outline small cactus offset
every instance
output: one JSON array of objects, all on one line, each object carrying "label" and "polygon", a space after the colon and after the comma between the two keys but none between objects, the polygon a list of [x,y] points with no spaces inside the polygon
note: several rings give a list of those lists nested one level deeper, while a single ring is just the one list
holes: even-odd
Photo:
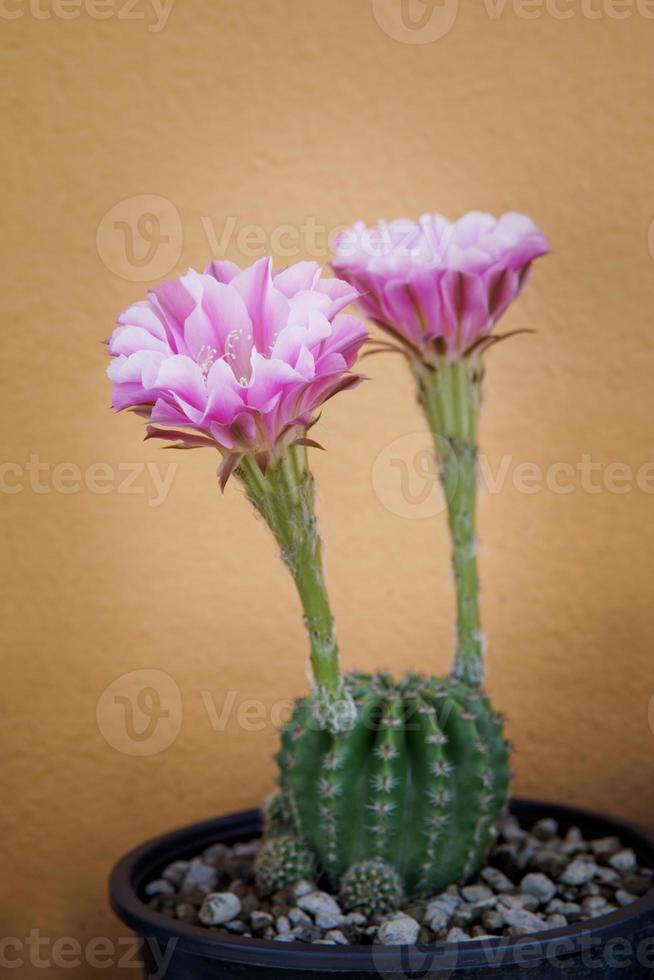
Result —
[{"label": "small cactus offset", "polygon": [[480,690],[456,679],[441,680],[411,673],[396,684],[388,674],[367,675],[357,674],[346,678],[346,687],[357,708],[357,720],[348,732],[333,734],[316,724],[311,698],[300,701],[282,736],[282,747],[278,757],[281,788],[287,812],[294,814],[295,828],[315,852],[320,867],[334,886],[361,861],[382,860],[395,869],[407,897],[438,892],[453,882],[469,877],[481,867],[506,799],[509,781],[508,750],[500,719]]},{"label": "small cactus offset", "polygon": [[265,842],[256,860],[255,869],[257,887],[262,894],[268,895],[301,880],[313,878],[317,869],[313,852],[298,838],[291,836],[281,836],[271,838]]},{"label": "small cactus offset", "polygon": [[369,919],[374,919],[396,910],[401,904],[404,894],[400,876],[394,868],[380,859],[376,858],[362,861],[352,866],[341,879],[340,888],[340,900],[346,911],[362,913]]}]

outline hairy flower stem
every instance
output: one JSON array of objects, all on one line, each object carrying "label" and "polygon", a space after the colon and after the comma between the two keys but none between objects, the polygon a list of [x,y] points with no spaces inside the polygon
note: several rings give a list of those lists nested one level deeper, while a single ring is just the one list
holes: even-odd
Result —
[{"label": "hairy flower stem", "polygon": [[452,361],[442,357],[434,367],[418,361],[413,366],[418,385],[419,398],[434,438],[440,478],[446,500],[452,543],[452,556],[457,602],[457,647],[453,669],[454,675],[473,685],[481,685],[484,676],[483,647],[479,607],[479,583],[477,565],[476,515],[477,481],[477,425],[481,400],[483,368],[480,358],[473,355]]},{"label": "hairy flower stem", "polygon": [[308,467],[305,447],[296,445],[288,448],[280,459],[270,464],[263,473],[254,458],[244,457],[236,471],[250,500],[271,529],[280,547],[282,559],[291,571],[299,593],[310,643],[313,674],[319,691],[328,699],[338,697],[341,688],[338,651],[333,620],[324,578],[320,538],[316,527],[314,479]]}]

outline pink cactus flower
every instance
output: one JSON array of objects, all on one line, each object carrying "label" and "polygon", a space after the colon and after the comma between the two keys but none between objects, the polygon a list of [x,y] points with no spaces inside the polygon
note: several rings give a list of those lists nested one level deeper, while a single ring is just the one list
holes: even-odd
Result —
[{"label": "pink cactus flower", "polygon": [[225,457],[220,476],[224,482],[245,453],[255,455],[263,468],[293,441],[304,440],[320,406],[337,392],[360,382],[360,376],[349,372],[368,333],[359,318],[340,312],[359,295],[357,289],[338,279],[323,278],[317,264],[303,261],[273,275],[271,259],[265,258],[242,270],[231,262],[213,261],[202,275],[192,270],[178,280],[165,281],[150,292],[147,300],[135,303],[120,315],[108,347],[113,358],[107,373],[113,384],[113,406],[117,409],[134,408],[149,419],[148,436],[174,439],[185,447],[208,445],[220,450]]},{"label": "pink cactus flower", "polygon": [[432,352],[456,359],[466,354],[491,332],[495,324],[525,286],[532,260],[550,251],[547,239],[528,217],[510,212],[497,219],[488,214],[473,211],[454,223],[437,214],[424,214],[418,221],[400,220],[368,228],[360,221],[340,235],[336,241],[337,254],[332,264],[337,273],[361,291],[359,308],[420,357],[429,359]]}]

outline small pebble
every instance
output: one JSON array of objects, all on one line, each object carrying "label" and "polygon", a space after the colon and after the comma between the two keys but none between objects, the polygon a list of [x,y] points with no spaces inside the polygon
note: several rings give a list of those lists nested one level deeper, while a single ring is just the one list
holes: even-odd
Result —
[{"label": "small pebble", "polygon": [[167,895],[175,895],[176,890],[172,883],[162,878],[163,879],[157,879],[147,884],[143,893],[148,897]]},{"label": "small pebble", "polygon": [[217,874],[216,869],[208,865],[200,858],[194,858],[189,864],[185,874],[179,886],[179,894],[183,897],[195,892],[202,892],[206,894],[213,892],[217,882]]},{"label": "small pebble", "polygon": [[343,933],[339,930],[334,929],[327,932],[325,938],[329,940],[338,945],[349,945],[349,941]]},{"label": "small pebble", "polygon": [[552,818],[544,818],[537,822],[532,829],[531,833],[539,840],[543,841],[547,841],[557,836],[558,834],[558,822]]},{"label": "small pebble", "polygon": [[481,877],[495,892],[500,893],[513,891],[515,887],[512,881],[499,869],[490,866],[483,869],[481,873]]},{"label": "small pebble", "polygon": [[289,919],[293,926],[310,926],[313,924],[310,916],[306,912],[299,908],[295,907],[290,910],[288,915]]},{"label": "small pebble", "polygon": [[514,909],[525,909],[528,911],[534,912],[538,909],[540,902],[535,896],[527,893],[516,893],[514,894],[504,894],[499,897],[498,904],[504,907]]},{"label": "small pebble", "polygon": [[229,852],[227,846],[221,843],[217,843],[204,850],[202,857],[204,862],[216,868],[222,867]]},{"label": "small pebble", "polygon": [[592,919],[605,916],[616,910],[616,906],[608,903],[598,908],[594,909],[589,912],[585,913],[590,919]]},{"label": "small pebble", "polygon": [[525,909],[507,909],[503,914],[507,924],[517,930],[521,933],[536,932],[543,929],[543,919],[531,912]]},{"label": "small pebble", "polygon": [[464,928],[473,924],[479,917],[470,905],[461,905],[454,913],[452,920],[452,925],[455,927]]},{"label": "small pebble", "polygon": [[300,908],[311,915],[318,926],[326,930],[335,928],[341,925],[344,918],[341,908],[333,897],[322,891],[314,891],[299,898],[297,903]]},{"label": "small pebble", "polygon": [[529,866],[548,875],[550,877],[557,878],[567,866],[569,860],[567,856],[550,848],[541,847],[535,850],[529,862]]},{"label": "small pebble", "polygon": [[595,911],[598,909],[605,907],[607,903],[603,896],[599,895],[592,896],[589,896],[583,899],[581,904],[583,912],[590,913]]},{"label": "small pebble", "polygon": [[581,917],[582,911],[581,904],[564,901],[558,898],[554,898],[547,906],[545,910],[546,914],[562,914],[566,918],[568,922],[572,922],[576,921]]},{"label": "small pebble", "polygon": [[461,887],[460,892],[463,899],[468,903],[473,904],[487,899],[492,897],[492,890],[485,885],[475,884]]},{"label": "small pebble", "polygon": [[437,896],[429,901],[426,906],[425,917],[429,916],[432,909],[437,908],[447,911],[451,914],[461,905],[461,898],[456,894],[446,891]]},{"label": "small pebble", "polygon": [[556,895],[557,887],[544,873],[534,872],[526,875],[522,880],[520,886],[523,893],[534,895],[542,904],[546,904]]},{"label": "small pebble", "polygon": [[616,836],[609,836],[601,838],[595,839],[590,842],[591,849],[595,855],[607,859],[621,849],[621,844],[620,839]]},{"label": "small pebble", "polygon": [[565,884],[579,887],[592,879],[596,869],[596,865],[592,862],[578,859],[571,862],[561,876],[560,881]]},{"label": "small pebble", "polygon": [[486,931],[491,932],[495,932],[504,928],[506,921],[503,912],[496,909],[489,909],[483,913],[482,920],[483,925]]},{"label": "small pebble", "polygon": [[618,889],[615,894],[615,898],[617,902],[620,907],[624,907],[632,903],[637,900],[637,896],[628,892],[623,889]]},{"label": "small pebble", "polygon": [[211,893],[206,896],[200,909],[199,914],[200,921],[206,925],[217,925],[229,922],[237,917],[241,910],[241,903],[237,896],[230,892],[225,892],[221,893]]},{"label": "small pebble", "polygon": [[602,866],[598,866],[595,873],[595,877],[600,884],[610,886],[615,886],[621,882],[621,875],[613,868]]},{"label": "small pebble", "polygon": [[580,897],[585,898],[591,896],[596,896],[601,893],[601,889],[598,883],[591,881],[582,886],[579,892]]},{"label": "small pebble", "polygon": [[277,933],[281,935],[288,934],[291,930],[291,925],[289,920],[287,916],[282,915],[277,918],[275,924]]},{"label": "small pebble", "polygon": [[492,894],[487,898],[479,900],[469,906],[471,910],[477,917],[487,910],[495,907],[499,899],[499,896]]},{"label": "small pebble", "polygon": [[254,931],[263,931],[274,924],[274,917],[268,913],[257,910],[251,913],[250,920],[251,926]]},{"label": "small pebble", "polygon": [[637,863],[635,854],[632,849],[626,848],[615,852],[609,859],[610,866],[621,874],[624,875],[634,871]]},{"label": "small pebble", "polygon": [[362,926],[366,924],[368,920],[367,920],[366,916],[361,913],[355,912],[351,912],[344,916],[344,924],[355,926]]},{"label": "small pebble", "polygon": [[186,874],[189,867],[189,861],[179,860],[173,862],[165,868],[161,877],[168,881],[176,887],[180,885]]},{"label": "small pebble", "polygon": [[446,938],[446,942],[456,942],[456,943],[469,940],[471,936],[467,935],[462,929],[455,927],[448,931]]},{"label": "small pebble", "polygon": [[318,927],[312,924],[313,925],[298,925],[291,931],[297,941],[302,942],[311,943],[315,942],[322,937],[322,932]]},{"label": "small pebble", "polygon": [[379,941],[382,945],[413,945],[417,940],[420,930],[420,925],[416,920],[409,916],[403,914],[399,914],[391,917],[382,922],[379,928],[377,936]]},{"label": "small pebble", "polygon": [[561,847],[562,854],[572,855],[587,850],[587,845],[578,827],[570,827],[564,838]]},{"label": "small pebble", "polygon": [[549,929],[553,929],[564,928],[568,925],[568,921],[565,916],[559,913],[555,913],[548,916],[546,920],[546,924]]},{"label": "small pebble", "polygon": [[440,907],[437,907],[432,909],[431,913],[425,915],[425,923],[433,932],[438,933],[446,929],[451,921],[452,915]]},{"label": "small pebble", "polygon": [[309,882],[305,880],[301,880],[294,884],[292,890],[295,898],[297,899],[316,891],[316,887],[314,883]]}]

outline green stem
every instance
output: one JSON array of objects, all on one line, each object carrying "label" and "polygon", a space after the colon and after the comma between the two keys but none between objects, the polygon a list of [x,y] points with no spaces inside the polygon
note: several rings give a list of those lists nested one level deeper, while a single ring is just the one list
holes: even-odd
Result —
[{"label": "green stem", "polygon": [[478,687],[482,683],[484,674],[483,645],[479,606],[479,581],[477,563],[476,517],[477,482],[477,427],[481,398],[483,367],[479,358],[472,356],[450,362],[441,357],[435,366],[416,361],[413,366],[418,385],[419,398],[434,438],[440,478],[446,500],[452,543],[452,557],[457,603],[457,647],[453,669],[454,675]]},{"label": "green stem", "polygon": [[308,467],[305,447],[291,446],[280,459],[270,464],[264,473],[252,457],[244,457],[236,473],[246,490],[248,497],[270,527],[279,545],[282,557],[292,574],[300,596],[310,643],[312,668],[317,687],[334,696],[340,691],[339,659],[334,624],[324,579],[321,543],[316,523],[314,480]]}]

